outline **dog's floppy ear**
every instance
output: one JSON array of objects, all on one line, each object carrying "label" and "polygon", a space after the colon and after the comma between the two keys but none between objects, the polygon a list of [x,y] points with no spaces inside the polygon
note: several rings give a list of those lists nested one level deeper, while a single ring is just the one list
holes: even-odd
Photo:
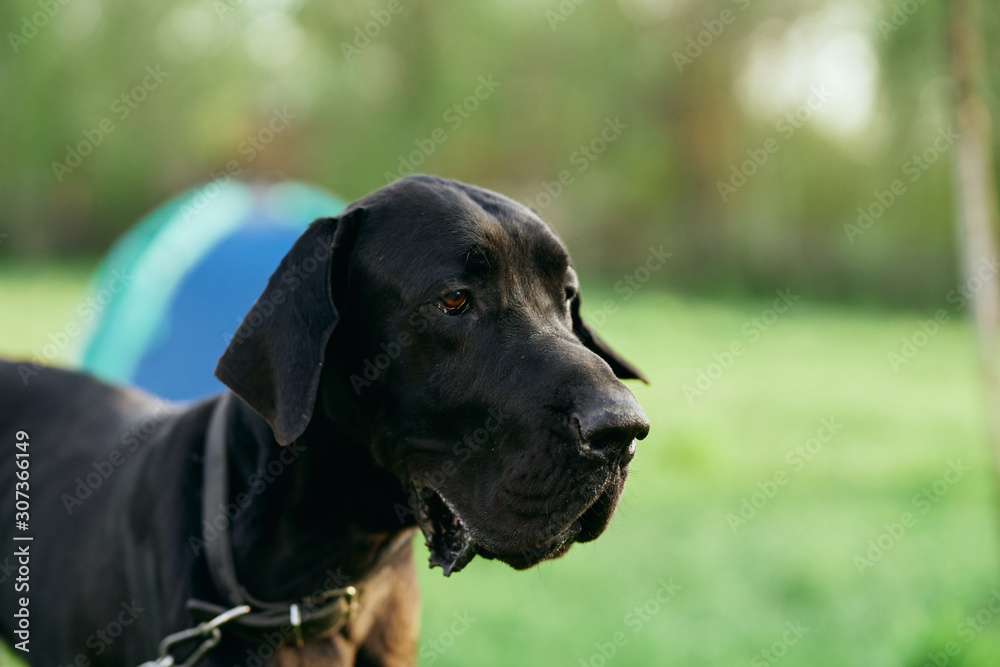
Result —
[{"label": "dog's floppy ear", "polygon": [[580,313],[581,299],[577,293],[573,298],[570,305],[573,324],[573,331],[586,347],[598,355],[607,362],[618,379],[638,379],[648,384],[647,378],[636,368],[620,356],[595,334],[583,320]]},{"label": "dog's floppy ear", "polygon": [[302,435],[312,416],[327,344],[340,316],[334,300],[335,284],[346,284],[348,258],[356,236],[362,209],[356,208],[337,217],[316,219],[296,241],[270,278],[264,291],[246,316],[217,364],[214,375],[247,403],[269,423],[279,444],[287,445]]}]

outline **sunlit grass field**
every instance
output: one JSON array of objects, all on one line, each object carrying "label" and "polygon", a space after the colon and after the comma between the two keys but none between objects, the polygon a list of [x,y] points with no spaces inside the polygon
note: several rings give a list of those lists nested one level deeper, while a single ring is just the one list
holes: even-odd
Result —
[{"label": "sunlit grass field", "polygon": [[[652,423],[652,434],[640,444],[625,495],[608,533],[595,542],[574,547],[566,557],[523,573],[479,559],[450,579],[426,568],[426,553],[418,552],[424,606],[420,666],[688,666],[781,665],[810,667],[1000,665],[1000,617],[988,605],[1000,592],[996,503],[970,329],[956,312],[906,364],[891,369],[887,356],[915,334],[931,312],[883,313],[795,301],[783,314],[768,314],[772,299],[734,302],[679,297],[647,287],[617,307],[598,332],[648,374],[651,385],[632,384]],[[87,278],[86,266],[68,269],[0,267],[0,356],[28,356],[72,316]],[[594,285],[585,294],[584,312],[618,295]],[[740,356],[724,358],[734,342],[742,345]],[[3,665],[19,663],[0,652]]]}]

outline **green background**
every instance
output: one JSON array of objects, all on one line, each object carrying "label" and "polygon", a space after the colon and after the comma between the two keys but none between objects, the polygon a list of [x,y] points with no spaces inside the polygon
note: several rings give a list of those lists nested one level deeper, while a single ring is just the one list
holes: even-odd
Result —
[{"label": "green background", "polygon": [[[160,202],[232,170],[248,180],[302,179],[350,200],[370,192],[407,167],[489,187],[537,207],[567,242],[584,281],[584,309],[601,334],[651,377],[650,386],[632,386],[653,425],[640,447],[619,511],[605,536],[526,573],[479,559],[450,580],[420,565],[423,609],[422,665],[865,665],[919,667],[946,659],[948,665],[1000,665],[1000,625],[987,606],[1000,586],[995,482],[969,313],[948,298],[960,286],[951,186],[952,152],[946,29],[948,3],[941,0],[566,0],[402,1],[200,0],[148,3],[119,0],[13,0],[0,10],[0,356],[30,359],[74,318],[90,273],[115,239]],[[1000,9],[983,1],[985,104],[995,118],[1000,87]],[[614,286],[643,264],[652,245],[673,255],[629,300]],[[785,458],[816,435],[825,419],[842,426],[799,471]],[[799,296],[789,310],[769,321],[776,289]],[[726,517],[755,499],[757,513],[734,531]],[[667,603],[654,602],[664,583],[682,587]],[[953,484],[941,481],[957,463],[969,469]],[[894,525],[908,511],[915,520],[900,536]],[[860,573],[856,561],[872,551],[878,560]],[[754,319],[771,322],[751,341]],[[741,356],[724,358],[733,343],[743,344]],[[69,153],[89,153],[67,170]],[[599,317],[605,298],[618,310]],[[949,321],[930,326],[940,308]],[[72,345],[54,363],[70,363]]]}]

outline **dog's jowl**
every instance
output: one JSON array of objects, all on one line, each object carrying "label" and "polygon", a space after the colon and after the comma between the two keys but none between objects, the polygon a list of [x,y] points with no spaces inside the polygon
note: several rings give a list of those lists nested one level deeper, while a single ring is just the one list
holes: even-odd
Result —
[{"label": "dog's jowl", "polygon": [[[611,519],[648,419],[621,380],[643,377],[596,335],[582,320],[578,280],[563,244],[536,213],[494,192],[433,177],[410,176],[378,190],[332,218],[316,219],[284,258],[214,369],[229,391],[193,406],[172,406],[136,390],[109,386],[82,374],[43,367],[25,384],[14,363],[0,362],[0,630],[32,666],[179,664],[199,651],[203,665],[412,665],[416,656],[418,617],[412,537],[422,531],[432,565],[453,576],[478,555],[523,569],[566,553],[573,543],[598,538]],[[124,446],[139,424],[144,428],[139,447]],[[201,632],[167,637],[203,624]]]}]

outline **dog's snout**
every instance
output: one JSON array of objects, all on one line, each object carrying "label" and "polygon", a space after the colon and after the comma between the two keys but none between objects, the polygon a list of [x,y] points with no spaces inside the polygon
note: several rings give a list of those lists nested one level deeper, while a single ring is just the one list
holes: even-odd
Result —
[{"label": "dog's snout", "polygon": [[621,456],[630,461],[635,452],[634,441],[645,438],[649,430],[649,423],[645,414],[631,393],[623,386],[612,393],[593,398],[578,405],[572,416],[572,420],[578,428],[584,456],[607,461]]}]

